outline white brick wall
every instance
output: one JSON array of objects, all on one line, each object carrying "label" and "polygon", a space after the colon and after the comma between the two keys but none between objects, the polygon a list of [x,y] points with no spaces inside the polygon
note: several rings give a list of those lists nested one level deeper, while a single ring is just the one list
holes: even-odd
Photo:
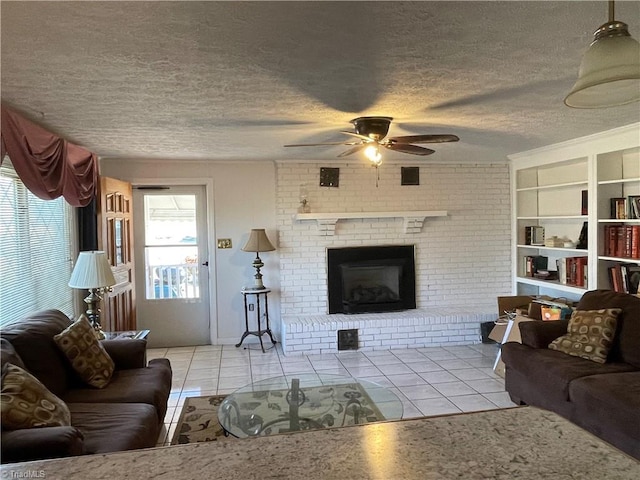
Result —
[{"label": "white brick wall", "polygon": [[[444,165],[420,164],[420,186],[400,186],[401,164],[387,163],[380,168],[380,181],[376,188],[376,170],[359,160],[351,163],[279,163],[277,167],[277,190],[276,194],[279,253],[281,265],[281,310],[283,321],[283,340],[288,320],[327,313],[326,249],[330,247],[400,244],[415,244],[417,308],[422,309],[463,309],[468,313],[496,312],[496,296],[510,293],[510,214],[509,173],[507,164],[476,165],[470,164]],[[311,212],[330,212],[446,210],[448,217],[427,218],[420,233],[403,233],[402,218],[378,219],[339,220],[333,236],[319,236],[316,221],[295,221],[292,216],[298,211],[300,184],[306,184]],[[319,187],[320,167],[340,167],[339,188]],[[336,335],[326,338],[326,344],[336,344]],[[453,336],[458,340],[470,335],[464,332]],[[304,337],[296,350],[304,350]],[[312,335],[311,343],[321,338]],[[406,162],[405,166],[417,166]]]}]

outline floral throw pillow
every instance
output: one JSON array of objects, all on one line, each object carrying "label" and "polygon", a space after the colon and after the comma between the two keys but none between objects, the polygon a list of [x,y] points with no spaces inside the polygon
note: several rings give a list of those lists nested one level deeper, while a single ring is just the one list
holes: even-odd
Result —
[{"label": "floral throw pillow", "polygon": [[600,309],[602,310],[575,311],[569,321],[567,333],[553,341],[547,348],[565,353],[599,363],[605,363],[609,352],[613,344],[618,319],[621,309]]},{"label": "floral throw pillow", "polygon": [[54,341],[70,362],[74,370],[84,382],[97,388],[104,388],[110,381],[115,368],[115,364],[95,335],[94,330],[84,314],[78,320],[54,337]]},{"label": "floral throw pillow", "polygon": [[2,372],[2,385],[0,399],[2,429],[13,430],[40,427],[63,426],[70,426],[70,412],[66,404],[49,390],[36,378],[24,369],[10,363],[5,363]]}]

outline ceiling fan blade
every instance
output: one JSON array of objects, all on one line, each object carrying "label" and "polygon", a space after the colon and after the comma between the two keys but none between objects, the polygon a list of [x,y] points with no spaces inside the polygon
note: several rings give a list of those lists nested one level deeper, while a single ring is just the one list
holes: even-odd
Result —
[{"label": "ceiling fan blade", "polygon": [[348,135],[353,136],[367,142],[371,142],[375,140],[374,139],[370,137],[351,132],[345,131],[343,131],[339,132]]},{"label": "ceiling fan blade", "polygon": [[321,146],[342,145],[354,145],[357,143],[355,142],[336,142],[334,143],[321,143],[299,144],[288,144],[283,146],[286,147],[302,147],[317,146]]},{"label": "ceiling fan blade", "polygon": [[344,152],[337,156],[339,158],[354,154],[361,150],[367,146],[366,144],[359,144],[354,147]]},{"label": "ceiling fan blade", "polygon": [[428,155],[435,153],[435,151],[431,149],[414,145],[409,144],[395,143],[392,143],[383,145],[388,149],[400,152],[405,153],[423,156]]},{"label": "ceiling fan blade", "polygon": [[415,135],[392,137],[388,139],[389,142],[394,143],[402,144],[417,143],[435,143],[454,142],[459,141],[459,137],[455,135],[449,134],[433,134],[429,135]]}]

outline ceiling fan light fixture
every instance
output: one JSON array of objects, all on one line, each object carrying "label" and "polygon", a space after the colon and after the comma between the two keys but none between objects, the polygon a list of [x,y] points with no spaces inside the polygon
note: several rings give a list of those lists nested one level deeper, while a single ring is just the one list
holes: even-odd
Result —
[{"label": "ceiling fan light fixture", "polygon": [[364,150],[364,154],[367,158],[375,166],[379,166],[382,162],[382,156],[380,152],[377,144],[367,146]]},{"label": "ceiling fan light fixture", "polygon": [[578,79],[564,101],[567,106],[575,108],[600,108],[623,105],[640,100],[640,44],[630,36],[627,24],[613,19],[614,12],[612,0],[609,4],[609,11],[610,21],[599,27],[594,33],[594,40],[584,55],[580,65]]}]

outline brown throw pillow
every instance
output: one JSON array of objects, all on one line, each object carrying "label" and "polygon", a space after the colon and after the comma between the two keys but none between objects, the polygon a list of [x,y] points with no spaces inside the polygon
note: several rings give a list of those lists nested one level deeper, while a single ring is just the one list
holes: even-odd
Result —
[{"label": "brown throw pillow", "polygon": [[84,314],[78,320],[54,337],[55,342],[69,360],[73,368],[83,381],[92,386],[99,388],[103,388],[109,383],[116,365],[95,336],[94,330]]},{"label": "brown throw pillow", "polygon": [[1,406],[2,429],[13,430],[36,427],[69,426],[71,417],[70,412],[66,404],[50,391],[36,378],[25,370],[10,363],[5,363],[2,371]]},{"label": "brown throw pillow", "polygon": [[599,363],[605,363],[615,335],[617,323],[617,319],[622,309],[608,309],[581,311],[574,311],[568,325],[568,333],[553,341],[547,348],[560,351],[570,355],[587,359]]}]

